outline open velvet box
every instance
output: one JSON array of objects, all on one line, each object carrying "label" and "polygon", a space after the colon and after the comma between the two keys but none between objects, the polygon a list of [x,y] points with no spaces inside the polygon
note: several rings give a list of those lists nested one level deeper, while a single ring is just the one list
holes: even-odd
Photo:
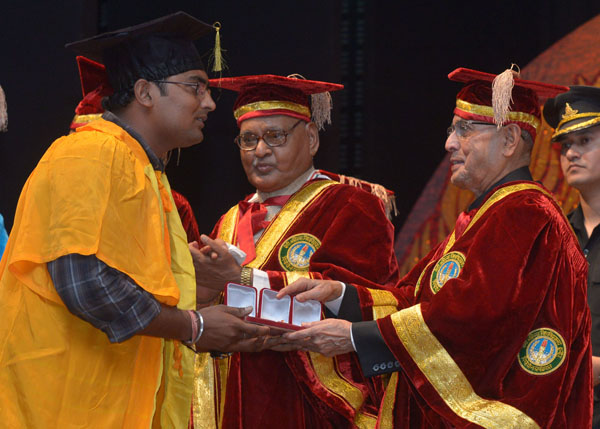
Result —
[{"label": "open velvet box", "polygon": [[250,322],[269,326],[276,329],[285,331],[302,329],[302,323],[321,320],[321,306],[320,302],[312,300],[301,302],[297,301],[295,297],[285,296],[281,299],[276,299],[277,291],[270,289],[262,289],[257,294],[257,289],[251,286],[246,286],[230,283],[226,285],[224,296],[224,301],[226,305],[234,307],[243,307],[252,306],[254,311],[245,319]]}]

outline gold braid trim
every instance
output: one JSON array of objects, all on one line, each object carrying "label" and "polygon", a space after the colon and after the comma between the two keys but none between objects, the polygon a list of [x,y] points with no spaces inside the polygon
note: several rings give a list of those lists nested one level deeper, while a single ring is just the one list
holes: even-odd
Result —
[{"label": "gold braid trim", "polygon": [[75,115],[72,121],[74,123],[81,124],[85,124],[96,120],[101,119],[102,114],[98,113],[98,114]]},{"label": "gold braid trim", "polygon": [[234,116],[236,120],[248,113],[255,111],[269,110],[282,109],[289,110],[307,117],[309,120],[311,117],[311,113],[308,107],[296,103],[285,101],[278,101],[275,100],[271,101],[262,101],[250,103],[240,107],[234,111]]},{"label": "gold braid trim", "polygon": [[289,199],[278,214],[270,223],[256,243],[256,258],[246,266],[259,269],[269,261],[273,253],[279,248],[279,244],[287,232],[302,213],[321,193],[331,186],[337,185],[338,182],[327,180],[319,180],[304,187]]},{"label": "gold braid trim", "polygon": [[[194,422],[194,427],[201,428],[214,429],[221,427],[223,415],[227,381],[230,361],[229,357],[216,359],[212,359],[208,353],[203,353],[196,356],[194,375],[194,393],[192,415]],[[222,220],[218,237],[229,243],[233,244],[236,237],[239,207],[236,205],[227,212]],[[224,295],[220,293],[221,303]]]},{"label": "gold braid trim", "polygon": [[[463,232],[463,236],[490,207],[507,196],[516,192],[527,190],[536,190],[553,199],[552,195],[550,194],[538,185],[525,183],[526,184],[520,184],[504,187],[499,189],[484,203],[471,220]],[[444,250],[444,256],[454,244],[456,240],[455,236],[455,232],[454,230]]]},{"label": "gold braid trim", "polygon": [[358,429],[376,429],[377,417],[370,414],[359,412],[355,415],[354,423]]},{"label": "gold braid trim", "polygon": [[398,382],[399,374],[398,372],[394,372],[391,376],[388,386],[386,388],[384,396],[382,405],[380,409],[379,429],[394,429],[394,413],[393,413],[395,404],[396,392]]},{"label": "gold braid trim", "polygon": [[509,428],[521,429],[530,428],[540,429],[535,421],[517,408],[499,401],[485,399],[478,396],[469,381],[453,359],[429,329],[422,316],[420,304],[418,304],[393,314],[391,318],[398,337],[415,363],[450,409],[458,416],[470,422],[486,428],[500,429]]},{"label": "gold braid trim", "polygon": [[225,241],[231,244],[235,244],[237,233],[237,221],[239,209],[238,204],[229,210],[224,217],[219,231],[219,237]]},{"label": "gold braid trim", "polygon": [[215,408],[216,408],[215,401],[216,400],[215,393],[216,388],[215,383],[213,363],[209,353],[201,353],[196,355],[196,359],[194,371],[194,396],[192,406],[192,416],[195,427],[200,427],[208,429],[216,429],[217,427]]},{"label": "gold braid trim", "polygon": [[381,319],[397,311],[398,307],[398,301],[391,292],[384,290],[371,289],[367,289],[367,290],[371,296],[373,303],[372,312],[373,310],[373,320]]},{"label": "gold braid trim", "polygon": [[[463,100],[457,99],[456,104],[457,108],[466,112],[488,117],[492,119],[494,118],[494,112],[492,107],[474,104],[467,102]],[[534,128],[537,129],[540,124],[540,120],[533,115],[523,112],[508,112],[508,120],[525,123],[530,125]]]},{"label": "gold braid trim", "polygon": [[[560,121],[552,137],[553,140],[557,138],[558,136],[592,126],[600,122],[600,113],[596,112],[589,112],[569,116]],[[583,118],[586,117],[591,117],[592,119],[569,126],[561,129],[561,126],[570,121],[577,119]]]},{"label": "gold braid trim", "polygon": [[301,278],[311,278],[309,272],[305,271],[292,271],[288,272],[284,272],[284,275],[286,279],[286,285],[288,285]]},{"label": "gold braid trim", "polygon": [[337,361],[335,357],[330,358],[315,352],[308,352],[314,371],[322,385],[332,394],[343,400],[356,410],[355,423],[361,422],[359,428],[374,428],[376,420],[374,416],[370,416],[359,411],[364,402],[364,396],[360,389],[359,389],[343,377],[337,370]]},{"label": "gold braid trim", "polygon": [[[319,180],[306,186],[292,196],[273,220],[269,224],[256,244],[256,258],[246,266],[254,268],[261,268],[269,261],[288,231],[310,205],[329,187],[338,185],[337,181]],[[365,399],[361,390],[340,374],[337,369],[337,359],[329,358],[317,353],[311,353],[307,354],[311,361],[314,372],[318,380],[332,395],[341,398],[355,409],[357,422],[361,423],[359,427],[374,428],[375,418],[367,415],[361,415],[360,410]],[[285,277],[288,282],[310,274],[309,273],[287,272]]]}]

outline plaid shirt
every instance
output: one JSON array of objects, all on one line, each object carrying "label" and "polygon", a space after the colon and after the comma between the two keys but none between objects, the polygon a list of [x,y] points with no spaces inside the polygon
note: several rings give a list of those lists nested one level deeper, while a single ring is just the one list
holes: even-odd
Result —
[{"label": "plaid shirt", "polygon": [[[48,269],[58,294],[71,312],[106,333],[111,342],[122,342],[146,327],[161,311],[160,303],[149,293],[141,288],[127,275],[105,264],[93,255],[85,256],[77,254],[69,254],[47,264]],[[116,123],[138,141],[146,153],[154,169],[164,171],[164,163],[153,152],[140,135],[111,112],[107,111],[102,115],[103,119]]]},{"label": "plaid shirt", "polygon": [[48,263],[47,267],[55,287],[66,306],[73,314],[88,322],[105,333],[111,342],[121,342],[128,339],[147,326],[161,311],[160,303],[149,293],[141,288],[127,275],[105,264],[94,255],[69,254]]}]

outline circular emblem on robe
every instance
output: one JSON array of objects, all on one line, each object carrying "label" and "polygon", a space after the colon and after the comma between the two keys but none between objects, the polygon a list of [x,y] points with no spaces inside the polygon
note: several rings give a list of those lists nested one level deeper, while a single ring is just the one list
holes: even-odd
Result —
[{"label": "circular emblem on robe", "polygon": [[317,237],[307,233],[301,233],[292,236],[285,240],[279,250],[279,260],[281,267],[288,271],[308,270],[311,257],[318,249],[321,245],[321,243]]},{"label": "circular emblem on robe", "polygon": [[436,263],[432,271],[430,283],[431,290],[435,294],[440,290],[448,280],[458,277],[464,265],[466,257],[463,253],[454,251],[446,254]]},{"label": "circular emblem on robe", "polygon": [[527,372],[534,375],[542,375],[550,373],[554,371],[561,366],[565,358],[565,342],[561,335],[557,332],[548,328],[541,328],[530,332],[518,356],[520,366]]}]

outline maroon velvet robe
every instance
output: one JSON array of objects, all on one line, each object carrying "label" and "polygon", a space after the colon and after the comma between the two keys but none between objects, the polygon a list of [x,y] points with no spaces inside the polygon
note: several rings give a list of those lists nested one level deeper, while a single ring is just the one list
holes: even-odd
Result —
[{"label": "maroon velvet robe", "polygon": [[[379,416],[379,427],[431,428],[440,427],[588,428],[591,424],[592,385],[591,372],[590,315],[586,298],[587,264],[570,227],[559,207],[541,186],[532,182],[513,182],[499,187],[479,208],[470,213],[473,217],[462,234],[451,235],[416,266],[400,283],[407,287],[391,290],[402,310],[378,319],[378,326],[386,343],[400,363],[402,370],[392,375]],[[364,315],[374,312],[381,300],[381,290],[374,293],[358,288]]]},{"label": "maroon velvet robe", "polygon": [[[267,271],[272,289],[278,290],[299,277],[327,278],[379,287],[378,284],[393,287],[399,279],[396,259],[393,247],[393,227],[386,217],[382,202],[370,193],[356,187],[327,180],[312,180],[294,194],[268,226],[256,244],[257,258],[247,266]],[[383,385],[380,378],[366,380],[362,374],[354,353],[328,358],[318,354],[299,352],[285,353],[266,351],[259,353],[236,353],[231,358],[215,360],[215,405],[217,418],[224,428],[351,428],[369,421],[373,425],[383,391]],[[291,237],[306,237],[308,233],[320,243],[312,254],[307,270],[290,270],[289,263],[282,262],[286,257],[285,247]],[[236,206],[221,218],[215,229],[219,236],[229,242],[236,243],[236,228],[239,217]]]}]

